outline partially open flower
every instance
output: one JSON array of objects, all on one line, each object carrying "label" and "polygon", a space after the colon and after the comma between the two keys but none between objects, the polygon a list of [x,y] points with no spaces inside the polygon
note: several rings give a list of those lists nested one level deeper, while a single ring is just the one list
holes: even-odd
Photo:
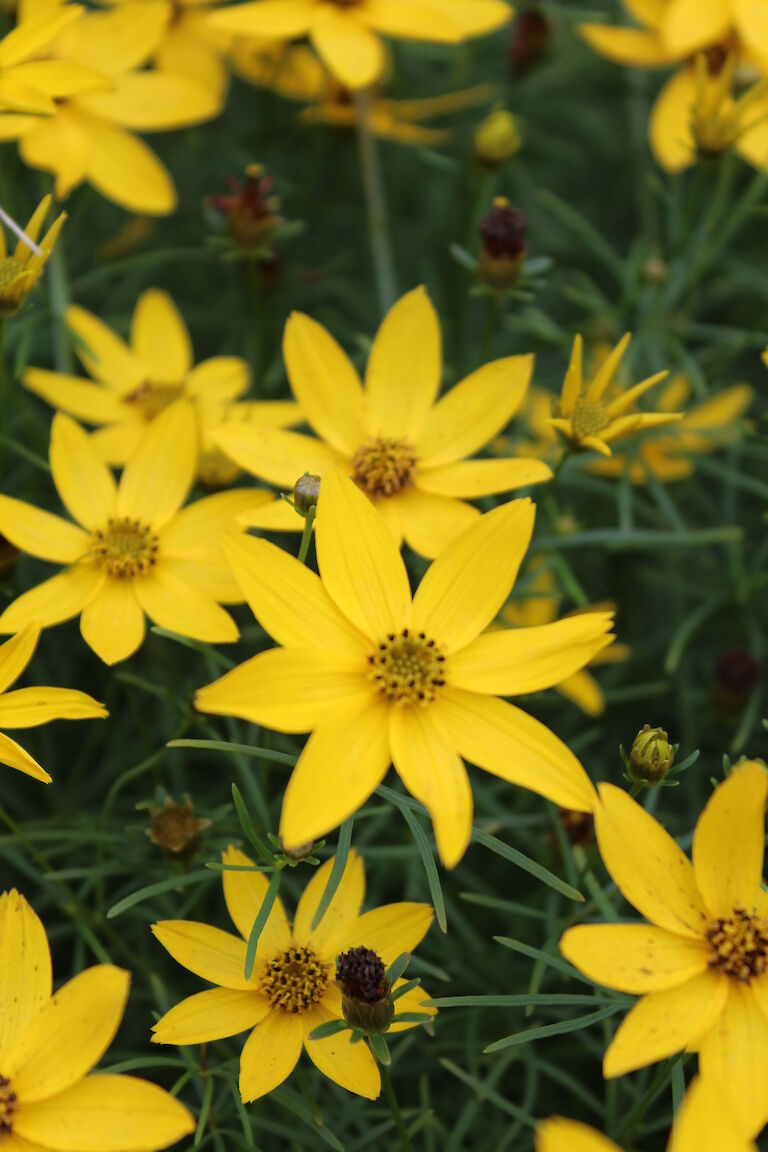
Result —
[{"label": "partially open flower", "polygon": [[66,217],[65,213],[60,214],[46,234],[38,247],[36,243],[43,222],[51,202],[50,194],[43,199],[26,226],[23,238],[19,239],[12,256],[7,254],[4,234],[0,229],[0,316],[12,316],[21,309],[40,278]]},{"label": "partially open flower", "polygon": [[630,752],[628,773],[635,782],[651,785],[659,784],[666,776],[674,761],[674,747],[670,744],[668,735],[663,729],[645,724],[634,740]]},{"label": "partially open flower", "polygon": [[336,981],[342,993],[342,1010],[346,1021],[353,1028],[358,1028],[369,1033],[387,1033],[394,1016],[394,1005],[384,963],[376,952],[364,946],[358,946],[340,954],[336,962]]},{"label": "partially open flower", "polygon": [[297,510],[306,517],[312,507],[316,508],[320,490],[321,478],[320,476],[305,472],[296,483],[293,490],[293,500]]},{"label": "partially open flower", "polygon": [[519,280],[527,250],[526,242],[527,220],[523,214],[511,206],[505,197],[495,197],[491,207],[481,220],[479,229],[482,245],[477,266],[477,275],[482,282],[496,289],[512,288]]}]

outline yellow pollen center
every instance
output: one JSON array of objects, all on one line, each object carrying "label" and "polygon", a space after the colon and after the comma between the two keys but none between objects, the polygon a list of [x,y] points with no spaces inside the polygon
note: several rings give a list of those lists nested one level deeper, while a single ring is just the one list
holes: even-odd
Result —
[{"label": "yellow pollen center", "polygon": [[12,1130],[12,1118],[17,1109],[17,1098],[9,1079],[0,1074],[0,1140],[6,1135],[10,1134]]},{"label": "yellow pollen center", "polygon": [[353,477],[358,486],[372,497],[390,497],[412,486],[417,468],[417,458],[411,445],[406,440],[388,439],[379,437],[368,441],[355,452],[352,461]]},{"label": "yellow pollen center", "polygon": [[324,964],[311,947],[294,945],[265,962],[260,977],[260,988],[272,1007],[291,1013],[301,1013],[321,999],[330,983],[330,965]]},{"label": "yellow pollen center", "polygon": [[13,257],[5,257],[0,260],[0,293],[10,286],[16,278],[24,272],[24,265],[19,261]]},{"label": "yellow pollen center", "polygon": [[371,678],[382,695],[392,702],[404,701],[419,704],[426,704],[434,700],[438,690],[445,685],[445,657],[441,654],[434,641],[421,632],[416,635],[405,628],[400,634],[390,634],[368,658]]},{"label": "yellow pollen center", "polygon": [[706,937],[712,949],[708,967],[720,971],[734,979],[748,984],[752,978],[760,976],[768,966],[768,920],[737,905],[728,917],[712,922],[707,930]]},{"label": "yellow pollen center", "polygon": [[146,381],[123,398],[126,402],[137,406],[145,420],[151,421],[161,412],[182,396],[182,386],[170,384],[157,384]]},{"label": "yellow pollen center", "polygon": [[147,574],[157,560],[158,538],[149,527],[129,518],[110,518],[105,528],[95,532],[92,552],[97,562],[111,577],[130,578]]},{"label": "yellow pollen center", "polygon": [[581,440],[587,437],[595,435],[607,427],[610,422],[609,418],[603,405],[579,398],[576,403],[571,418],[574,439]]}]

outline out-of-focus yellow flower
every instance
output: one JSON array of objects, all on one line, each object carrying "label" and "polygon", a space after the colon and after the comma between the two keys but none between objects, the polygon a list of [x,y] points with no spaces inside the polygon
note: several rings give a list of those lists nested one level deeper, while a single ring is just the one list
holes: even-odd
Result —
[{"label": "out-of-focus yellow flower", "polygon": [[572,450],[596,451],[605,456],[611,456],[611,443],[650,428],[676,422],[683,417],[678,413],[644,413],[633,409],[638,398],[666,377],[667,370],[657,373],[611,399],[606,399],[606,394],[613,382],[631,338],[628,332],[601,363],[590,382],[585,384],[582,367],[583,343],[580,334],[575,337],[570,364],[563,385],[558,414],[548,422],[563,436]]},{"label": "out-of-focus yellow flower", "polygon": [[0,894],[0,970],[3,974],[0,1004],[0,1140],[9,1150],[34,1149],[44,1152],[66,1148],[86,1148],[94,1152],[159,1152],[194,1132],[196,1124],[188,1110],[170,1094],[153,1083],[126,1074],[90,1074],[112,1042],[123,1017],[129,992],[130,974],[110,964],[97,965],[79,973],[53,993],[51,954],[43,925],[23,896],[14,890]]},{"label": "out-of-focus yellow flower", "polygon": [[[34,251],[24,239],[19,239],[12,256],[7,253],[4,233],[0,227],[0,316],[9,316],[19,311],[39,280],[67,215],[63,213],[58,216],[39,244],[39,253]],[[36,242],[51,202],[51,196],[46,196],[40,203],[24,229],[25,234],[32,242]]]},{"label": "out-of-focus yellow flower", "polygon": [[[90,13],[59,34],[50,49],[62,68],[85,65],[106,74],[111,90],[85,93],[57,100],[52,115],[44,118],[12,113],[0,114],[0,141],[18,140],[20,155],[27,165],[54,173],[56,196],[63,198],[85,180],[104,197],[133,212],[149,215],[165,215],[175,210],[177,199],[171,176],[153,152],[133,132],[168,131],[209,120],[221,110],[222,98],[188,76],[170,72],[141,70],[155,52],[164,27],[166,11],[163,0],[130,0],[111,11]],[[51,0],[25,0],[22,17],[41,5],[51,7]]]},{"label": "out-of-focus yellow flower", "polygon": [[68,64],[50,58],[52,44],[63,30],[83,17],[85,9],[77,4],[40,11],[0,40],[0,110],[22,113],[52,114],[55,109],[54,99],[110,87],[109,80],[98,70],[74,63]]},{"label": "out-of-focus yellow flower", "polygon": [[326,66],[345,87],[356,90],[368,87],[380,80],[386,69],[387,55],[381,36],[449,44],[457,44],[500,28],[510,20],[513,11],[504,0],[409,0],[384,4],[374,0],[257,0],[225,8],[209,17],[213,26],[238,36],[284,43],[307,35]]},{"label": "out-of-focus yellow flower", "polygon": [[501,107],[496,107],[477,127],[474,137],[475,154],[480,163],[490,167],[497,167],[519,152],[522,146],[522,140],[517,119],[511,112]]},{"label": "out-of-focus yellow flower", "polygon": [[[154,418],[183,396],[193,402],[201,439],[201,466],[209,467],[205,454],[216,450],[207,433],[230,419],[246,419],[246,413],[230,414],[230,406],[248,390],[251,375],[247,362],[235,356],[213,357],[195,365],[191,340],[183,319],[168,293],[151,288],[141,295],[134,310],[129,344],[91,312],[73,305],[66,312],[67,324],[76,338],[75,351],[94,382],[44,369],[28,368],[22,379],[25,387],[59,410],[100,428],[90,438],[105,462],[122,467],[139,446]],[[296,403],[279,401],[247,404],[247,418],[258,424],[260,418],[267,427],[286,427],[299,422],[300,412]]]}]

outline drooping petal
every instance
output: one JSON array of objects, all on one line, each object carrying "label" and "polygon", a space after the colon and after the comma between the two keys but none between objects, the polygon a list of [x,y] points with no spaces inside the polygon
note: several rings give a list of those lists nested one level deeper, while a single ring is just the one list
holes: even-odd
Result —
[{"label": "drooping petal", "polygon": [[300,898],[294,923],[294,937],[300,943],[311,943],[314,948],[321,951],[325,950],[327,940],[343,930],[359,915],[365,892],[365,873],[362,859],[354,850],[350,850],[342,877],[331,901],[316,928],[312,929],[312,922],[327,886],[334,862],[332,858],[314,871]]},{"label": "drooping petal", "polygon": [[579,926],[569,929],[560,940],[560,951],[575,967],[598,983],[622,992],[642,994],[676,987],[707,970],[711,950],[704,940],[692,940],[649,925],[639,924],[601,924]]},{"label": "drooping petal", "polygon": [[605,1055],[602,1072],[606,1078],[613,1078],[664,1059],[698,1043],[715,1024],[725,1007],[728,996],[728,978],[708,971],[675,988],[650,993],[637,1002],[619,1027]]},{"label": "drooping petal", "polygon": [[420,472],[417,481],[420,490],[440,495],[453,496],[468,499],[509,491],[546,482],[552,478],[552,471],[542,460],[520,459],[478,460],[464,461]]},{"label": "drooping petal", "polygon": [[695,162],[695,146],[691,128],[691,117],[696,97],[696,80],[693,68],[683,68],[670,77],[661,90],[654,104],[649,121],[649,134],[652,150],[659,164],[668,171],[674,173],[682,171]]},{"label": "drooping petal", "polygon": [[609,1138],[582,1123],[559,1117],[553,1117],[538,1125],[536,1139],[536,1152],[622,1152]]},{"label": "drooping petal", "polygon": [[52,783],[52,777],[19,744],[3,733],[0,733],[0,764],[13,768],[32,778],[44,783]]},{"label": "drooping petal", "polygon": [[499,506],[486,514],[446,548],[423,577],[413,601],[413,627],[435,640],[443,653],[447,655],[460,649],[476,638],[495,617],[509,595],[532,534],[535,512],[530,500],[524,499]]},{"label": "drooping petal", "polygon": [[[255,871],[238,871],[225,869],[222,875],[224,896],[231,919],[245,940],[249,938],[255,920],[261,908],[268,889],[268,881],[263,873]],[[287,947],[291,939],[291,932],[280,897],[276,898],[258,941],[258,953],[268,953]],[[241,867],[253,866],[254,861],[231,845],[222,855],[222,863]]]},{"label": "drooping petal", "polygon": [[0,729],[34,727],[58,719],[84,719],[107,716],[105,708],[87,694],[73,689],[33,687],[21,689],[0,695]]},{"label": "drooping petal", "polygon": [[100,385],[89,382],[77,377],[41,369],[31,368],[26,370],[23,376],[24,387],[54,407],[86,423],[103,424],[122,421],[131,417],[131,408],[112,391]]},{"label": "drooping petal", "polygon": [[765,836],[765,808],[768,795],[768,772],[755,761],[744,765],[738,765],[710,798],[697,823],[693,843],[693,859],[696,883],[712,918],[728,916],[737,905],[751,911],[762,880]]},{"label": "drooping petal", "polygon": [[193,355],[189,333],[183,319],[170,296],[165,292],[155,289],[149,289],[142,294],[137,304],[132,321],[131,334],[131,343],[134,353],[144,366],[148,377],[154,383],[170,385],[181,385],[192,365]]},{"label": "drooping petal", "polygon": [[23,896],[16,889],[0,894],[0,1058],[3,1062],[31,1020],[51,995],[52,985],[51,957],[45,930],[39,918]]},{"label": "drooping petal", "polygon": [[123,1016],[130,986],[130,973],[103,963],[81,972],[62,987],[41,1007],[4,1058],[5,1074],[11,1078],[21,1106],[25,1111],[29,1104],[55,1095],[75,1084],[96,1065],[113,1040]]},{"label": "drooping petal", "polygon": [[159,626],[207,643],[223,643],[236,641],[240,634],[234,621],[227,611],[202,592],[197,590],[190,581],[182,579],[170,565],[167,569],[160,562],[150,574],[135,581],[134,586],[136,596],[140,605],[153,622]]},{"label": "drooping petal", "polygon": [[214,988],[189,997],[178,1004],[163,1016],[153,1027],[152,1043],[186,1045],[204,1043],[237,1035],[254,1027],[263,1020],[270,1010],[269,1003],[256,992],[219,988]]},{"label": "drooping petal", "polygon": [[40,632],[39,626],[35,623],[29,623],[21,631],[0,646],[0,693],[4,693],[9,686],[15,682],[30,662],[35,650]]},{"label": "drooping petal", "polygon": [[363,22],[356,19],[353,13],[343,13],[335,7],[315,7],[309,34],[314,47],[329,71],[348,89],[366,88],[375,83],[383,74],[386,68],[387,58],[382,43]]},{"label": "drooping petal", "polygon": [[104,528],[108,519],[114,516],[117,490],[113,475],[94,447],[87,433],[70,417],[60,412],[53,417],[50,450],[50,463],[54,481],[61,500],[74,519],[91,531]]},{"label": "drooping petal", "polygon": [[78,615],[102,589],[105,579],[104,571],[92,564],[80,563],[67,569],[23,594],[10,604],[0,617],[0,632],[17,632],[31,621],[39,623],[41,627],[47,627]]},{"label": "drooping petal", "polygon": [[377,697],[363,705],[357,704],[338,710],[315,730],[304,748],[286,789],[282,808],[280,830],[284,846],[290,851],[324,835],[340,824],[363,804],[384,778],[390,763],[390,755],[387,731],[387,708]]},{"label": "drooping petal", "polygon": [[324,327],[305,315],[294,311],[286,325],[283,344],[285,364],[293,393],[315,432],[340,452],[352,455],[365,439],[363,427],[363,392],[357,371],[339,344]]},{"label": "drooping petal", "polygon": [[226,988],[238,990],[252,990],[255,986],[255,979],[245,980],[246,944],[244,940],[210,925],[189,921],[161,921],[153,925],[151,931],[175,960],[194,974],[209,982]]},{"label": "drooping petal", "polygon": [[728,996],[725,1008],[704,1036],[699,1046],[700,1070],[706,1084],[710,1082],[720,1086],[745,1132],[755,1136],[764,1126],[768,1118],[768,1081],[765,1075],[765,1069],[768,1063],[768,1020],[755,1003],[749,987],[723,978],[728,984]]},{"label": "drooping petal", "polygon": [[595,809],[597,839],[604,864],[627,901],[653,924],[684,936],[701,938],[710,919],[696,884],[693,867],[683,852],[662,826],[624,791],[612,785],[604,784],[599,789],[601,803]]},{"label": "drooping petal", "polygon": [[[411,549],[426,558],[433,559],[440,555],[447,547],[480,518],[480,511],[468,503],[450,497],[438,496],[422,491],[418,486],[405,491],[394,498],[380,503],[379,508],[394,535],[390,520],[396,516],[399,529],[399,537],[403,536]],[[397,539],[398,548],[401,542]]]},{"label": "drooping petal", "polygon": [[373,342],[366,372],[367,423],[370,435],[406,440],[416,444],[439,391],[442,371],[442,342],[438,317],[425,289],[420,287],[402,297],[387,313]]},{"label": "drooping petal", "polygon": [[411,608],[410,586],[404,562],[386,526],[370,501],[355,484],[338,470],[332,469],[323,479],[318,500],[316,543],[318,563],[323,583],[338,607],[353,624],[374,641],[381,641],[388,633],[399,632],[410,624]]},{"label": "drooping petal", "polygon": [[139,387],[143,380],[143,370],[124,341],[97,317],[79,306],[68,307],[66,314],[67,325],[76,337],[75,350],[84,367],[94,377],[120,394],[129,393]]},{"label": "drooping petal", "polygon": [[338,952],[361,946],[369,948],[377,953],[387,967],[402,954],[413,952],[427,933],[432,923],[434,915],[431,905],[412,902],[402,902],[381,906],[363,914],[328,940],[328,948]]},{"label": "drooping petal", "polygon": [[548,728],[523,711],[495,697],[478,695],[461,690],[443,688],[440,696],[430,707],[445,735],[464,759],[510,782],[526,788],[565,808],[589,812],[596,805],[596,796],[590,780],[577,758]]},{"label": "drooping petal", "polygon": [[573,703],[587,716],[594,717],[602,715],[605,710],[605,698],[599,683],[592,674],[585,670],[579,670],[556,685],[557,692]]},{"label": "drooping petal", "polygon": [[166,168],[144,141],[121,128],[95,117],[81,115],[78,122],[88,145],[86,178],[101,195],[128,210],[143,215],[167,215],[175,210],[177,198],[173,182]]},{"label": "drooping petal", "polygon": [[279,429],[233,422],[223,424],[210,432],[212,441],[230,458],[247,472],[288,490],[305,471],[322,476],[333,465],[349,467],[342,456],[324,442],[303,434]]},{"label": "drooping petal", "polygon": [[453,868],[462,858],[471,838],[473,805],[472,793],[465,766],[456,751],[437,726],[430,722],[429,709],[403,706],[390,708],[389,735],[394,766],[409,792],[427,808],[433,823],[440,858],[447,868]]},{"label": "drooping petal", "polygon": [[241,1054],[239,1086],[243,1103],[250,1103],[274,1090],[291,1074],[301,1054],[304,1030],[301,1014],[273,1010],[256,1027],[248,1038]]},{"label": "drooping petal", "polygon": [[322,1005],[317,1005],[300,1017],[304,1027],[304,1045],[310,1058],[320,1072],[348,1091],[372,1100],[377,1099],[381,1088],[380,1074],[375,1060],[367,1044],[363,1042],[352,1045],[349,1031],[319,1040],[310,1039],[311,1030],[336,1017]]},{"label": "drooping petal", "polygon": [[122,475],[117,496],[117,515],[133,518],[156,529],[161,528],[174,516],[184,502],[194,480],[198,461],[198,434],[194,412],[190,403],[181,400],[166,408],[151,424],[134,454],[127,463]]},{"label": "drooping petal", "polygon": [[38,558],[56,563],[72,563],[82,557],[89,548],[90,536],[81,528],[58,516],[42,510],[28,503],[0,494],[0,532],[19,549]]},{"label": "drooping petal", "polygon": [[136,582],[107,577],[97,595],[83,608],[80,625],[81,633],[86,642],[106,664],[112,665],[128,658],[142,645],[145,634],[145,622],[144,613],[135,593]]}]

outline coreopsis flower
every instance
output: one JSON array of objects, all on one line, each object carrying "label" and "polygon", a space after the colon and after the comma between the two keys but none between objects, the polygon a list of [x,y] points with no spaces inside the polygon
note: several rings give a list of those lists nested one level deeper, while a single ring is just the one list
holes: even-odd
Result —
[{"label": "coreopsis flower", "polygon": [[386,7],[374,0],[255,0],[223,8],[209,18],[213,26],[238,36],[281,43],[307,36],[324,63],[337,79],[349,89],[365,89],[381,78],[386,68],[387,57],[381,35],[402,39],[454,44],[495,31],[510,20],[513,11],[504,0],[472,0],[471,5],[462,0],[389,0]]},{"label": "coreopsis flower", "polygon": [[22,895],[13,890],[0,894],[0,969],[4,974],[0,992],[0,1141],[11,1152],[34,1149],[38,1152],[63,1152],[68,1149],[88,1149],[92,1152],[152,1152],[169,1147],[196,1130],[192,1115],[178,1100],[156,1084],[132,1076],[112,1073],[89,1074],[110,1046],[125,1012],[131,974],[108,963],[94,966],[76,975],[53,994],[51,955],[43,924]]},{"label": "coreopsis flower", "polygon": [[85,8],[74,4],[58,8],[45,8],[26,20],[0,40],[0,111],[13,113],[50,115],[55,109],[54,98],[69,96],[109,87],[109,82],[100,72],[90,67],[74,64],[66,66],[56,59],[51,59],[51,45],[63,30],[83,17]]},{"label": "coreopsis flower", "polygon": [[611,457],[591,460],[587,470],[600,475],[619,476],[628,471],[633,483],[645,484],[650,476],[665,483],[690,477],[696,469],[696,457],[708,454],[725,445],[735,442],[740,436],[743,416],[753,399],[753,391],[748,385],[736,385],[686,409],[691,393],[691,382],[683,375],[675,375],[658,395],[655,407],[661,413],[684,409],[682,419],[667,431],[658,436],[642,438],[637,444],[633,456],[614,453]]},{"label": "coreopsis flower", "polygon": [[181,400],[158,417],[125,467],[118,485],[82,427],[60,412],[53,419],[49,460],[56,490],[72,521],[11,497],[0,495],[0,531],[23,552],[65,566],[63,571],[19,596],[0,615],[0,632],[16,632],[33,620],[45,628],[80,615],[80,630],[87,644],[109,665],[125,659],[139,648],[145,636],[145,613],[160,626],[192,638],[213,643],[237,640],[238,627],[220,604],[241,601],[221,548],[222,534],[235,528],[235,516],[266,495],[252,490],[234,490],[210,496],[182,509],[197,468],[198,440],[192,406]]},{"label": "coreopsis flower", "polygon": [[[23,238],[19,238],[12,256],[8,254],[4,234],[0,227],[0,316],[9,316],[19,311],[39,280],[67,215],[61,212],[39,243],[39,252],[35,252]],[[51,202],[51,197],[46,195],[40,203],[24,229],[27,238],[36,243]]]},{"label": "coreopsis flower", "polygon": [[685,1050],[696,1050],[704,1079],[721,1085],[739,1121],[751,1135],[768,1120],[768,1084],[764,1072],[768,1043],[768,896],[761,886],[765,836],[764,819],[768,774],[758,761],[738,764],[710,798],[695,828],[692,864],[662,826],[623,791],[610,785],[600,785],[600,803],[595,810],[597,839],[604,864],[622,894],[651,923],[584,925],[567,930],[560,943],[561,951],[568,960],[597,983],[641,997],[620,1026],[604,1057],[604,1076],[613,1078]]},{"label": "coreopsis flower", "polygon": [[[374,1100],[381,1092],[378,1066],[365,1042],[351,1045],[348,1032],[313,1040],[310,1034],[325,1022],[342,1019],[342,993],[335,980],[337,957],[351,949],[370,949],[385,967],[417,946],[431,926],[432,908],[418,903],[391,904],[362,913],[365,885],[363,860],[351,850],[340,884],[318,926],[311,926],[334,863],[331,859],[317,870],[301,895],[292,926],[278,896],[258,940],[253,973],[245,975],[246,943],[269,886],[262,872],[244,870],[254,866],[247,856],[231,846],[222,854],[224,900],[239,936],[206,924],[181,920],[156,923],[151,930],[172,957],[191,972],[216,986],[180,1002],[153,1027],[153,1043],[189,1045],[251,1032],[241,1052],[239,1087],[243,1102],[251,1102],[276,1089],[293,1071],[304,1049],[320,1072],[349,1091]],[[416,987],[396,1000],[397,1012],[434,1014],[436,1010],[422,1003],[429,994]],[[398,1022],[396,1016],[388,1031],[395,1032],[414,1026],[414,1022]]]},{"label": "coreopsis flower", "polygon": [[[710,1080],[697,1078],[690,1086],[674,1122],[666,1152],[757,1152],[755,1145],[741,1131],[738,1121],[718,1085]],[[536,1152],[622,1152],[612,1141],[588,1126],[556,1116],[538,1126],[536,1141]]]},{"label": "coreopsis flower", "polygon": [[320,577],[266,540],[246,537],[226,543],[233,570],[258,621],[281,647],[261,653],[197,693],[196,705],[201,712],[237,716],[284,732],[312,732],[286,789],[280,831],[288,850],[320,837],[354,813],[380,784],[392,762],[408,790],[430,810],[441,859],[451,868],[462,858],[472,831],[472,794],[463,759],[572,809],[589,811],[595,799],[591,782],[575,757],[545,726],[500,697],[533,692],[564,680],[610,642],[611,613],[586,614],[537,628],[485,632],[507,598],[533,532],[534,509],[529,500],[517,500],[488,512],[449,545],[427,571],[413,599],[403,559],[384,522],[356,484],[335,468],[322,478],[317,508],[316,542]]},{"label": "coreopsis flower", "polygon": [[[83,692],[55,687],[8,689],[19,677],[32,659],[40,633],[40,626],[30,622],[19,633],[0,645],[0,729],[10,729],[34,727],[59,719],[75,720],[107,717],[107,712],[104,706]],[[0,762],[40,781],[50,783],[52,778],[23,747],[0,731]]]},{"label": "coreopsis flower", "polygon": [[[404,538],[413,551],[432,558],[481,515],[467,500],[547,481],[552,476],[548,465],[529,459],[468,460],[507,424],[524,399],[533,367],[533,356],[512,356],[486,364],[438,400],[442,367],[441,336],[437,316],[424,288],[419,288],[402,297],[385,318],[371,347],[364,389],[353,364],[333,337],[310,317],[295,312],[286,324],[283,354],[292,391],[307,421],[321,439],[284,431],[230,424],[212,434],[216,443],[244,469],[288,491],[304,470],[322,476],[333,465],[344,469],[380,510],[398,546]],[[279,500],[243,521],[254,527],[301,531],[304,523],[283,500]]]},{"label": "coreopsis flower", "polygon": [[[122,467],[139,446],[156,417],[179,398],[187,398],[194,406],[201,442],[200,469],[205,477],[206,452],[216,450],[207,435],[209,429],[230,419],[230,406],[250,388],[250,370],[245,360],[231,356],[209,358],[195,365],[189,329],[168,293],[150,288],[140,296],[133,313],[129,344],[92,313],[76,305],[67,308],[66,321],[75,338],[75,351],[93,381],[39,368],[28,368],[22,377],[25,387],[59,410],[100,428],[90,438],[104,462]],[[298,422],[299,414],[296,404],[281,402],[249,403],[248,418],[279,427]]]},{"label": "coreopsis flower", "polygon": [[[527,569],[533,578],[526,588],[528,595],[525,599],[512,599],[502,610],[500,620],[509,626],[530,628],[549,625],[557,619],[560,600],[555,572],[547,564],[546,556],[533,557]],[[605,710],[605,698],[599,682],[585,666],[554,686],[555,691],[573,703],[585,714],[592,717],[601,716]],[[630,649],[624,644],[613,643],[597,652],[589,662],[589,669],[602,665],[626,662],[630,656]],[[605,605],[596,605],[583,611],[596,611],[605,610]]]},{"label": "coreopsis flower", "polygon": [[583,347],[581,335],[575,337],[571,359],[562,389],[557,416],[548,422],[558,431],[572,450],[583,451],[596,451],[605,456],[612,456],[611,443],[649,429],[679,421],[683,415],[679,413],[647,413],[634,408],[639,397],[667,377],[668,371],[659,372],[610,398],[606,397],[631,339],[628,332],[603,361],[590,381],[585,381],[582,365]]},{"label": "coreopsis flower", "polygon": [[[167,131],[203,122],[219,114],[223,98],[187,76],[174,72],[142,69],[155,52],[164,27],[165,11],[164,5],[130,3],[106,12],[91,12],[59,34],[50,49],[63,72],[75,66],[97,69],[107,77],[109,91],[74,92],[56,100],[53,112],[45,118],[18,114],[0,114],[0,141],[18,141],[21,158],[29,166],[54,173],[56,196],[62,199],[83,182],[89,182],[99,194],[130,211],[146,215],[165,215],[175,210],[177,198],[173,182],[164,165],[135,132]],[[23,0],[21,13],[24,19],[42,0]]]}]

